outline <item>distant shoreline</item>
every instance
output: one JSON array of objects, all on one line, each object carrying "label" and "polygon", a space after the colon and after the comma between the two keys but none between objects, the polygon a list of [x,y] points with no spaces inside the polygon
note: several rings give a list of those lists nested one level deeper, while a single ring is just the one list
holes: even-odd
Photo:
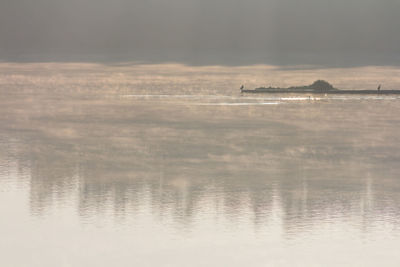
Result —
[{"label": "distant shoreline", "polygon": [[310,85],[285,88],[273,87],[261,87],[250,90],[246,89],[245,90],[243,84],[240,89],[242,93],[290,93],[311,94],[378,94],[382,95],[395,94],[400,94],[400,90],[381,90],[381,86],[380,84],[376,90],[340,90],[334,87],[326,81],[322,80],[318,80]]},{"label": "distant shoreline", "polygon": [[250,90],[244,89],[243,90],[242,88],[241,93],[267,93],[271,94],[276,93],[288,93],[309,94],[374,94],[383,95],[396,94],[400,94],[400,90],[379,90],[381,91],[375,90],[337,90],[321,91],[313,90],[285,89],[271,88],[273,89],[267,88],[258,88]]}]

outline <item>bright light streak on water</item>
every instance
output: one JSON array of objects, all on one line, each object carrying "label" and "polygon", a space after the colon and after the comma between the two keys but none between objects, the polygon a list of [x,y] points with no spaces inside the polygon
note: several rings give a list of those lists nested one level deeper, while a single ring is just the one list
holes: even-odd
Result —
[{"label": "bright light streak on water", "polygon": [[277,105],[281,103],[275,102],[255,102],[251,103],[241,102],[239,103],[197,103],[196,105],[216,106],[243,106],[260,105]]}]

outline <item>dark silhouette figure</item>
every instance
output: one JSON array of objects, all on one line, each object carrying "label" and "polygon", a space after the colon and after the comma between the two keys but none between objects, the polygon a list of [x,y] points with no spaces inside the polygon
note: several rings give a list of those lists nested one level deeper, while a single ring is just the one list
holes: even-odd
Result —
[{"label": "dark silhouette figure", "polygon": [[241,92],[243,91],[244,87],[244,86],[243,84],[240,88]]},{"label": "dark silhouette figure", "polygon": [[381,86],[380,84],[377,89],[378,93],[380,92]]}]

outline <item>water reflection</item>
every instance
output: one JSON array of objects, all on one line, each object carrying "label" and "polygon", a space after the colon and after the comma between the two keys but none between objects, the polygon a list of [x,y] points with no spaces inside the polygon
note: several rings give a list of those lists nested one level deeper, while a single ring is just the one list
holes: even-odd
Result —
[{"label": "water reflection", "polygon": [[[400,154],[399,119],[389,115],[399,111],[396,100],[390,99],[383,102],[354,100],[350,105],[337,99],[311,103],[291,102],[281,106],[248,106],[242,107],[200,106],[187,102],[181,103],[131,99],[98,99],[89,103],[74,99],[55,100],[45,97],[32,100],[30,96],[20,99],[19,105],[2,113],[0,131],[0,183],[15,183],[14,176],[29,188],[30,210],[37,217],[52,211],[52,206],[70,206],[69,201],[77,200],[76,212],[84,220],[112,215],[121,222],[147,212],[157,220],[189,229],[203,217],[229,221],[233,226],[249,220],[255,229],[261,229],[275,221],[289,237],[312,230],[315,225],[343,222],[352,224],[367,234],[371,228],[379,228],[382,223],[390,224],[394,234],[398,232],[400,213],[400,184],[398,180]],[[18,109],[29,103],[30,109]]]}]

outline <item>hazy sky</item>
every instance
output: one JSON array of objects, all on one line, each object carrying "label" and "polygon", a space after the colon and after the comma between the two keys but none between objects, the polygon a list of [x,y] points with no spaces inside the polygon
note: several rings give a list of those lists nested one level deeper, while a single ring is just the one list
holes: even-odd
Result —
[{"label": "hazy sky", "polygon": [[99,60],[124,61],[141,60],[157,62],[174,61],[192,64],[225,64],[232,65],[266,63],[264,64],[316,64],[342,66],[357,65],[398,65],[400,61],[400,0],[246,0],[54,0],[0,0],[0,60]]}]

